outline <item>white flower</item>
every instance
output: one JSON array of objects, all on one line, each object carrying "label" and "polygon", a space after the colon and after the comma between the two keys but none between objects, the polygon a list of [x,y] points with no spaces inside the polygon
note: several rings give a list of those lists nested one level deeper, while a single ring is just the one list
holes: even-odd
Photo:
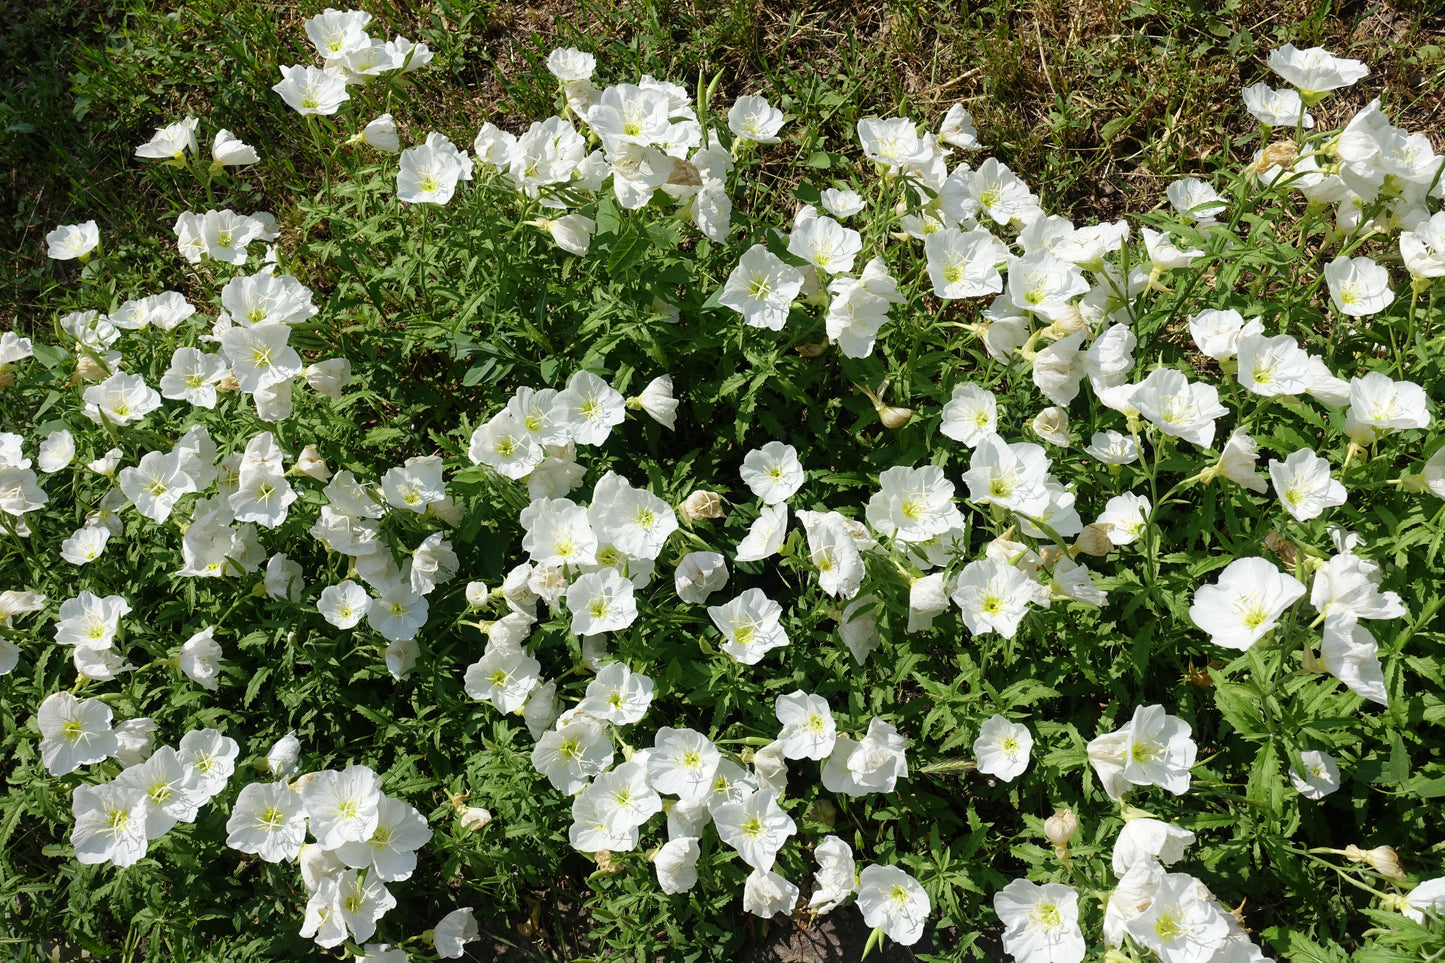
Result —
[{"label": "white flower", "polygon": [[1214,644],[1241,651],[1246,650],[1275,627],[1280,616],[1305,593],[1305,586],[1292,576],[1281,572],[1264,558],[1240,558],[1230,563],[1214,585],[1203,586],[1197,591],[1188,615],[1195,624],[1209,633]]},{"label": "white flower", "polygon": [[728,125],[731,132],[741,139],[766,144],[780,143],[780,139],[777,135],[785,121],[782,111],[771,106],[764,96],[743,96],[736,101],[728,112]]},{"label": "white flower", "polygon": [[821,780],[826,790],[854,796],[893,791],[898,778],[906,778],[908,774],[905,751],[908,742],[893,726],[876,717],[871,720],[866,736],[857,742],[845,736],[838,735],[832,752],[824,764]]},{"label": "white flower", "polygon": [[99,243],[98,227],[95,221],[91,220],[81,224],[60,226],[46,235],[49,258],[56,260],[87,259],[90,253]]},{"label": "white flower", "polygon": [[1110,798],[1117,800],[1134,785],[1159,785],[1177,796],[1188,790],[1197,747],[1191,738],[1189,724],[1166,713],[1161,705],[1137,707],[1131,721],[1119,730],[1095,738],[1088,744],[1088,757]]},{"label": "white flower", "polygon": [[972,747],[978,762],[978,770],[1009,782],[1024,772],[1028,765],[1034,739],[1026,726],[1008,721],[1004,716],[995,714],[984,723]]},{"label": "white flower", "polygon": [[930,899],[919,883],[910,875],[898,867],[875,865],[866,866],[860,874],[857,901],[859,909],[863,912],[865,925],[872,927],[881,927],[887,937],[904,946],[912,945],[920,939],[931,908]]},{"label": "white flower", "polygon": [[343,102],[350,99],[345,82],[342,78],[309,65],[296,65],[280,67],[283,80],[270,88],[283,98],[290,107],[304,115],[310,114],[329,115],[335,113]]},{"label": "white flower", "polygon": [[744,665],[755,665],[771,649],[787,645],[790,641],[780,622],[783,610],[780,604],[768,598],[760,589],[752,588],[723,605],[708,607],[708,614],[723,636],[722,650]]},{"label": "white flower", "polygon": [[221,647],[213,639],[215,627],[208,627],[190,637],[182,646],[179,659],[180,668],[189,678],[208,690],[216,691],[217,687],[218,661],[222,653]]},{"label": "white flower", "polygon": [[1306,750],[1299,755],[1305,770],[1303,776],[1291,766],[1289,774],[1292,784],[1301,795],[1310,800],[1318,800],[1340,788],[1340,770],[1333,756],[1325,752],[1314,750]]},{"label": "white flower", "polygon": [[708,796],[721,756],[719,750],[703,734],[691,729],[663,727],[657,733],[653,751],[648,757],[648,772],[654,789],[660,793],[677,794],[682,801],[702,801]]},{"label": "white flower", "polygon": [[1151,818],[1132,818],[1127,821],[1117,837],[1112,856],[1112,865],[1115,875],[1122,879],[1133,866],[1142,863],[1156,861],[1165,865],[1172,864],[1182,858],[1186,848],[1195,842],[1195,834],[1178,826]]},{"label": "white flower", "polygon": [[699,837],[685,836],[671,839],[661,846],[652,859],[661,890],[669,895],[687,892],[697,883],[696,861],[700,855]]},{"label": "white flower", "polygon": [[198,117],[190,116],[184,120],[157,129],[150,141],[137,147],[135,156],[144,158],[165,160],[180,165],[184,165],[184,155],[188,149],[193,153],[198,152],[199,147],[195,132],[199,123]]},{"label": "white flower", "polygon": [[703,604],[711,594],[723,588],[727,583],[729,575],[724,557],[718,553],[708,552],[690,552],[679,562],[675,575],[675,588],[682,601],[694,604]]},{"label": "white flower", "polygon": [[141,790],[113,782],[101,786],[79,785],[72,791],[72,806],[75,822],[71,835],[77,861],[83,864],[111,863],[118,867],[131,866],[146,854],[148,845],[147,824],[147,797]]},{"label": "white flower", "polygon": [[560,48],[552,50],[547,61],[548,70],[560,81],[564,83],[589,80],[595,69],[595,56],[573,48]]},{"label": "white flower", "polygon": [[469,667],[464,677],[464,688],[468,695],[480,701],[490,701],[501,713],[512,713],[522,708],[531,692],[540,682],[540,663],[520,649],[513,649],[502,646],[489,645],[487,651],[480,660]]},{"label": "white flower", "polygon": [[1348,495],[1342,483],[1332,478],[1328,461],[1317,456],[1312,449],[1301,449],[1288,456],[1284,462],[1271,459],[1269,463],[1269,474],[1282,506],[1295,520],[1304,521],[1320,516],[1326,508],[1345,504]]},{"label": "white flower", "polygon": [[1257,83],[1241,91],[1247,111],[1257,120],[1267,126],[1301,126],[1305,129],[1313,129],[1315,122],[1314,118],[1307,112],[1298,92],[1291,90],[1276,90],[1263,83]]},{"label": "white flower", "polygon": [[753,792],[742,801],[725,803],[712,808],[712,815],[719,835],[723,842],[736,850],[744,862],[758,870],[765,872],[772,868],[778,851],[788,838],[796,833],[796,823],[779,807],[774,794],[759,789]]},{"label": "white flower", "polygon": [[[531,755],[533,766],[550,780],[554,788],[565,795],[571,795],[585,787],[590,779],[605,770],[614,758],[613,748],[600,722],[587,714],[573,714],[559,728],[543,733]],[[654,780],[654,785],[660,791],[665,791]]]},{"label": "white flower", "polygon": [[301,794],[311,832],[323,848],[333,849],[346,841],[366,841],[376,829],[380,816],[379,808],[382,796],[380,789],[381,781],[374,771],[365,766],[354,765],[341,772],[325,770],[316,773],[302,789]]},{"label": "white flower", "polygon": [[828,913],[857,891],[858,886],[852,849],[842,838],[829,834],[814,849],[814,857],[818,864],[813,892],[808,905],[809,910],[820,915]]},{"label": "white flower", "polygon": [[1087,952],[1087,945],[1078,921],[1078,894],[1072,887],[1056,883],[1037,885],[1024,879],[1016,879],[994,895],[993,906],[1005,928],[1002,939],[1005,951],[1019,963],[1081,963]]},{"label": "white flower", "polygon": [[785,758],[821,760],[831,753],[836,737],[836,726],[827,701],[824,697],[797,690],[792,693],[778,697],[775,703],[775,715],[783,727],[778,739]]},{"label": "white flower", "polygon": [[447,914],[436,926],[433,931],[433,942],[438,955],[443,958],[455,959],[463,957],[465,944],[480,939],[478,925],[474,916],[472,907],[463,907]]},{"label": "white flower", "polygon": [[1313,105],[1323,94],[1336,89],[1352,85],[1369,74],[1369,68],[1360,61],[1336,57],[1318,46],[1299,51],[1292,43],[1271,52],[1268,62],[1270,69],[1299,91],[1307,104]]},{"label": "white flower", "polygon": [[1033,598],[1030,576],[1018,568],[992,559],[970,561],[961,572],[950,597],[959,605],[966,626],[973,635],[995,630],[1006,638],[1013,638]]},{"label": "white flower", "polygon": [[103,761],[118,750],[117,738],[111,726],[112,710],[98,699],[77,700],[72,693],[60,692],[46,697],[37,709],[36,722],[42,737],[40,747],[42,761],[51,775],[60,776],[70,773],[79,767]]},{"label": "white flower", "polygon": [[1352,258],[1341,254],[1325,266],[1324,272],[1332,302],[1341,313],[1354,317],[1368,316],[1379,312],[1395,299],[1387,269],[1367,257]]},{"label": "white flower", "polygon": [[787,914],[791,912],[799,896],[799,888],[777,873],[755,868],[745,882],[743,901],[745,911],[766,919],[780,913]]},{"label": "white flower", "polygon": [[781,330],[786,322],[792,301],[801,291],[804,281],[802,273],[770,253],[763,244],[755,244],[744,253],[725,283],[718,297],[718,302],[739,312],[747,325],[775,331]]},{"label": "white flower", "polygon": [[821,203],[825,210],[837,218],[845,218],[862,212],[866,205],[864,199],[855,191],[844,189],[829,188],[821,191]]}]

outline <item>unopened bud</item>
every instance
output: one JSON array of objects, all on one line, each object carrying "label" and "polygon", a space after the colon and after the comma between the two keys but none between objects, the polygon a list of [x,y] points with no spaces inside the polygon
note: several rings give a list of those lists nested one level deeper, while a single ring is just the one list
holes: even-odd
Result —
[{"label": "unopened bud", "polygon": [[835,825],[837,813],[836,807],[830,800],[819,798],[812,806],[808,812],[808,819],[823,824],[831,828]]},{"label": "unopened bud", "polygon": [[492,815],[488,810],[478,807],[468,807],[460,813],[460,820],[463,827],[470,832],[477,832],[484,828],[492,819]]},{"label": "unopened bud", "polygon": [[725,514],[720,496],[714,492],[703,490],[698,490],[690,494],[680,507],[682,512],[688,519],[695,520],[707,518],[723,518]]},{"label": "unopened bud", "polygon": [[[1406,473],[1401,475],[1400,484],[1404,490],[1413,494],[1417,494],[1423,492],[1426,487],[1425,476],[1421,474]],[[5,386],[4,380],[4,373],[0,371],[0,387]]]},{"label": "unopened bud", "polygon": [[1047,819],[1044,824],[1044,834],[1054,846],[1057,851],[1066,849],[1069,842],[1077,832],[1078,826],[1077,819],[1070,808],[1056,811],[1054,815]]},{"label": "unopened bud", "polygon": [[100,381],[109,377],[110,373],[105,365],[88,354],[81,354],[77,361],[77,373],[83,380],[91,382]]},{"label": "unopened bud", "polygon": [[333,475],[324,459],[319,455],[316,446],[312,444],[305,447],[298,456],[295,467],[296,471],[323,482],[328,481]]},{"label": "unopened bud", "polygon": [[1075,306],[1070,305],[1065,307],[1054,321],[1051,326],[1055,331],[1060,332],[1059,337],[1060,339],[1084,329],[1088,324]]},{"label": "unopened bud", "polygon": [[1399,862],[1396,852],[1389,846],[1379,846],[1369,850],[1363,850],[1352,844],[1345,848],[1344,855],[1353,862],[1366,862],[1380,875],[1396,880],[1404,880],[1406,876]]},{"label": "unopened bud", "polygon": [[820,343],[805,343],[799,346],[794,350],[802,357],[806,359],[811,359],[821,356],[827,349],[829,345],[827,341]]},{"label": "unopened bud", "polygon": [[1114,547],[1108,533],[1114,527],[1112,523],[1104,522],[1096,522],[1085,527],[1078,536],[1073,546],[1073,553],[1101,557],[1107,555]]},{"label": "unopened bud", "polygon": [[890,430],[897,430],[907,423],[912,417],[914,413],[912,409],[887,406],[876,407],[881,423]]},{"label": "unopened bud", "polygon": [[1068,415],[1062,408],[1054,406],[1044,409],[1033,419],[1032,424],[1034,432],[1046,441],[1063,448],[1068,448],[1070,443],[1067,431],[1068,427]]}]

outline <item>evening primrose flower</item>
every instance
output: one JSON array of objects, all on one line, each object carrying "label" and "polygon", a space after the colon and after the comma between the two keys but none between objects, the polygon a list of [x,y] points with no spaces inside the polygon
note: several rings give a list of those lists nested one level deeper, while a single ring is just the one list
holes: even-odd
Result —
[{"label": "evening primrose flower", "polygon": [[1056,883],[1037,885],[1025,879],[1016,879],[994,895],[993,906],[1005,928],[1002,938],[1005,950],[1019,963],[1081,963],[1087,952],[1087,945],[1078,921],[1078,894],[1072,887]]},{"label": "evening primrose flower", "polygon": [[1006,638],[1013,638],[1034,596],[1029,576],[1017,567],[986,558],[970,562],[960,573],[951,596],[960,609],[966,626],[973,635],[995,630]]},{"label": "evening primrose flower", "polygon": [[1395,298],[1387,269],[1367,257],[1352,258],[1341,254],[1325,266],[1324,272],[1331,299],[1337,310],[1348,316],[1361,317],[1376,314],[1390,304]]},{"label": "evening primrose flower", "polygon": [[751,588],[732,600],[722,605],[708,607],[708,614],[723,636],[722,650],[740,663],[747,665],[757,664],[770,649],[787,645],[790,641],[780,622],[783,610],[780,604],[766,597],[761,589]]},{"label": "evening primrose flower", "polygon": [[1304,521],[1320,516],[1326,508],[1345,504],[1348,495],[1342,483],[1332,478],[1328,461],[1316,455],[1312,449],[1301,449],[1288,456],[1284,462],[1271,459],[1269,463],[1269,474],[1282,506],[1295,520]]},{"label": "evening primrose flower", "polygon": [[270,87],[291,107],[302,115],[333,115],[344,102],[350,99],[344,78],[309,65],[281,66],[282,81]]},{"label": "evening primrose flower", "polygon": [[778,441],[772,441],[746,455],[740,471],[742,479],[752,491],[766,505],[775,505],[784,502],[799,490],[804,480],[804,472],[795,449],[791,446]]},{"label": "evening primrose flower", "polygon": [[773,505],[765,505],[760,511],[759,517],[751,523],[748,534],[738,543],[734,557],[736,562],[757,561],[772,555],[780,549],[787,535],[788,523],[788,510],[786,502]]},{"label": "evening primrose flower", "polygon": [[42,737],[40,747],[42,761],[50,775],[61,776],[73,772],[79,767],[103,761],[118,750],[117,738],[111,726],[112,710],[98,699],[79,700],[70,692],[59,692],[46,697],[37,709],[36,722]]},{"label": "evening primrose flower", "polygon": [[1216,583],[1199,588],[1189,611],[1190,620],[1209,633],[1214,644],[1241,651],[1246,650],[1275,627],[1280,616],[1305,594],[1305,586],[1292,576],[1281,572],[1264,558],[1240,558],[1230,563],[1220,575]]},{"label": "evening primrose flower", "polygon": [[1314,750],[1306,750],[1299,755],[1305,770],[1304,774],[1299,773],[1292,766],[1289,773],[1291,783],[1301,795],[1310,800],[1317,800],[1339,789],[1341,784],[1339,768],[1333,756],[1325,752]]},{"label": "evening primrose flower", "polygon": [[882,929],[888,938],[904,946],[912,945],[920,939],[931,908],[929,897],[917,880],[900,868],[875,864],[863,868],[859,878],[857,903],[864,916],[865,925]]},{"label": "evening primrose flower", "polygon": [[855,258],[861,249],[861,235],[856,231],[846,228],[829,216],[815,214],[795,222],[793,230],[790,235],[787,250],[828,274],[844,274],[852,270]]},{"label": "evening primrose flower", "polygon": [[380,819],[381,779],[369,767],[354,764],[343,771],[325,770],[317,772],[300,791],[312,834],[322,848],[333,849],[347,841],[366,841],[375,830]]},{"label": "evening primrose flower", "polygon": [[730,131],[740,139],[765,144],[779,143],[780,139],[777,135],[785,121],[782,111],[771,106],[764,96],[743,96],[736,101],[728,112],[728,123]]},{"label": "evening primrose flower", "polygon": [[679,563],[675,573],[675,588],[681,600],[693,604],[704,604],[710,595],[726,585],[729,575],[725,559],[721,554],[710,552],[691,552],[684,556]]},{"label": "evening primrose flower", "polygon": [[99,234],[97,225],[94,219],[81,224],[60,226],[46,235],[48,257],[55,260],[88,259],[89,255],[99,245]]},{"label": "evening primrose flower", "polygon": [[[591,779],[605,770],[614,759],[614,750],[600,722],[587,714],[575,713],[557,728],[543,733],[531,755],[532,764],[561,794],[571,795],[584,788]],[[654,778],[654,786],[660,791],[670,791],[658,786]]]},{"label": "evening primrose flower", "polygon": [[792,693],[778,697],[775,703],[775,715],[783,727],[778,739],[785,758],[821,760],[831,753],[836,737],[836,725],[826,698],[797,690]]},{"label": "evening primrose flower", "polygon": [[705,800],[711,790],[714,775],[721,760],[721,754],[714,744],[700,732],[686,728],[661,727],[656,735],[653,752],[648,756],[647,768],[653,788],[660,793],[675,794],[684,802],[699,802]]},{"label": "evening primrose flower", "polygon": [[173,166],[184,166],[187,149],[193,154],[200,151],[196,135],[199,119],[193,115],[183,120],[157,129],[150,141],[137,147],[134,153],[137,157],[162,160]]},{"label": "evening primrose flower", "polygon": [[80,785],[72,791],[72,807],[75,823],[71,836],[78,862],[88,865],[109,862],[118,867],[131,866],[146,854],[148,846],[145,792],[113,781],[100,786]]},{"label": "evening primrose flower", "polygon": [[451,200],[459,180],[463,178],[464,168],[456,155],[456,151],[434,146],[428,143],[402,151],[398,170],[397,195],[399,200],[408,203],[422,203],[445,205]]},{"label": "evening primrose flower", "polygon": [[969,383],[957,385],[953,388],[950,399],[943,408],[940,431],[946,436],[974,449],[986,436],[997,433],[997,399],[993,392],[982,387]]},{"label": "evening primrose flower", "polygon": [[781,913],[789,914],[798,900],[799,888],[777,873],[755,868],[745,881],[743,901],[745,911],[766,919]]},{"label": "evening primrose flower", "polygon": [[719,835],[723,842],[737,851],[744,862],[758,870],[766,872],[772,869],[778,851],[790,836],[796,833],[796,824],[779,806],[773,793],[759,790],[752,793],[743,801],[726,803],[713,808],[712,815]]},{"label": "evening primrose flower", "polygon": [[744,253],[726,281],[718,297],[720,303],[740,313],[746,325],[777,331],[781,330],[786,322],[791,304],[803,287],[804,278],[800,271],[775,256],[763,244],[755,244]]},{"label": "evening primrose flower", "polygon": [[1352,85],[1370,74],[1368,66],[1357,60],[1336,57],[1318,46],[1299,51],[1292,43],[1270,53],[1267,66],[1297,90],[1306,105],[1313,106],[1330,91]]},{"label": "evening primrose flower", "polygon": [[978,761],[978,770],[1009,782],[1024,772],[1028,765],[1034,739],[1026,726],[1011,722],[1001,715],[995,714],[985,721],[973,745],[973,749]]}]

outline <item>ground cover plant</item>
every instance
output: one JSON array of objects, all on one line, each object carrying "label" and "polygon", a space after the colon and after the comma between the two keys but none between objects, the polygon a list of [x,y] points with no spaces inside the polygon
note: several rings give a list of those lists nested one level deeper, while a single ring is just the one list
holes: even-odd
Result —
[{"label": "ground cover plant", "polygon": [[[778,68],[782,93],[604,45],[543,44],[527,77],[498,78],[517,114],[461,126],[432,122],[460,41],[487,16],[446,8],[404,37],[397,12],[322,11],[289,21],[241,16],[229,49],[237,76],[127,141],[124,159],[145,195],[121,215],[49,222],[15,289],[28,315],[0,337],[3,712],[7,766],[0,940],[21,959],[54,944],[111,958],[484,958],[527,936],[532,953],[559,959],[732,959],[765,934],[852,914],[872,934],[857,952],[1048,960],[1421,959],[1441,951],[1440,579],[1445,453],[1434,429],[1440,381],[1441,156],[1401,115],[1421,105],[1372,100],[1372,65],[1310,45],[1265,45],[1206,162],[1159,181],[1142,212],[1072,217],[990,148],[989,109],[941,94],[880,105],[851,100],[847,73],[821,88]],[[1190,125],[1176,116],[1138,147],[1159,163]],[[1099,126],[1109,145],[1146,113],[1142,104]],[[1054,131],[1067,132],[1080,103],[1062,96]],[[546,917],[565,902],[585,921],[569,929]]]}]

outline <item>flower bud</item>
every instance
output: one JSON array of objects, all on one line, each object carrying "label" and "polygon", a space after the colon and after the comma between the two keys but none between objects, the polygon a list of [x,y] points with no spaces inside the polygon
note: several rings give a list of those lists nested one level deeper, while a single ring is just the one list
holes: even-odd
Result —
[{"label": "flower bud", "polygon": [[1083,554],[1098,557],[1102,557],[1108,554],[1114,547],[1108,533],[1113,527],[1112,523],[1102,523],[1096,522],[1085,527],[1078,536],[1073,546],[1074,554]]},{"label": "flower bud", "polygon": [[806,359],[811,359],[821,356],[827,349],[830,343],[826,340],[821,343],[805,343],[796,347],[796,352],[802,357]]},{"label": "flower bud", "polygon": [[88,354],[81,354],[77,361],[77,374],[85,381],[94,382],[103,380],[109,376],[110,372],[104,364]]},{"label": "flower bud", "polygon": [[890,430],[897,430],[907,423],[912,417],[914,413],[912,409],[887,406],[879,406],[876,410],[883,425]]},{"label": "flower bud", "polygon": [[1084,329],[1088,324],[1074,305],[1067,305],[1053,322],[1051,328],[1058,333],[1058,340]]},{"label": "flower bud", "polygon": [[478,581],[470,581],[466,587],[466,597],[468,604],[471,608],[480,608],[486,605],[489,598],[490,593],[485,583]]},{"label": "flower bud", "polygon": [[1068,424],[1068,415],[1062,408],[1054,406],[1044,409],[1033,419],[1032,424],[1034,432],[1046,441],[1063,448],[1068,448],[1070,444],[1067,432]]},{"label": "flower bud", "polygon": [[492,815],[488,810],[478,807],[467,807],[460,814],[460,820],[463,827],[470,832],[478,832],[492,820]]},{"label": "flower bud", "polygon": [[825,825],[831,828],[835,826],[837,811],[836,807],[830,800],[819,798],[808,811],[807,818],[811,820]]},{"label": "flower bud", "polygon": [[708,518],[723,518],[725,514],[720,496],[714,492],[702,490],[696,490],[680,506],[681,511],[688,519],[693,520]]},{"label": "flower bud", "polygon": [[1058,811],[1044,822],[1044,834],[1054,846],[1057,853],[1061,855],[1077,831],[1078,825],[1077,819],[1071,809],[1065,808]]},{"label": "flower bud", "polygon": [[332,474],[324,459],[320,456],[315,445],[311,444],[306,446],[298,456],[295,467],[296,471],[322,482],[326,482],[331,478]]},{"label": "flower bud", "polygon": [[1391,879],[1403,881],[1406,877],[1395,852],[1391,846],[1379,846],[1369,850],[1363,850],[1352,844],[1345,848],[1344,855],[1353,862],[1366,862],[1379,874]]}]

